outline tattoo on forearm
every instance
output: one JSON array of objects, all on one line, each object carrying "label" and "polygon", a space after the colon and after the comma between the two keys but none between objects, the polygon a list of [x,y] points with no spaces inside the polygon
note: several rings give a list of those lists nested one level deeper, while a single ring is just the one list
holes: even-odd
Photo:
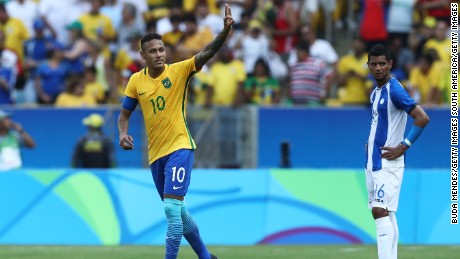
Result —
[{"label": "tattoo on forearm", "polygon": [[213,57],[222,46],[225,42],[228,35],[230,31],[230,29],[226,29],[224,28],[218,36],[200,52],[195,56],[195,62],[196,66],[201,68],[207,61]]}]

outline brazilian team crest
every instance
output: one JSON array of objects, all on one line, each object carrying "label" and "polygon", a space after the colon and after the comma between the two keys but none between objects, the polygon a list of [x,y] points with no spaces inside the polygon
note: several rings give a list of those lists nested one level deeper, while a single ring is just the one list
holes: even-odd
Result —
[{"label": "brazilian team crest", "polygon": [[161,81],[164,87],[166,88],[170,88],[172,85],[172,83],[168,77],[166,78]]}]

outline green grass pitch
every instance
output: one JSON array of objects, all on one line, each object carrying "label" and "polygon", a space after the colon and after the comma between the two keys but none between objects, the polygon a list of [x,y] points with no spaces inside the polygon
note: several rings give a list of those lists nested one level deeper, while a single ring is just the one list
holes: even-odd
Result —
[{"label": "green grass pitch", "polygon": [[[353,246],[308,245],[300,246],[261,246],[210,246],[209,250],[221,259],[298,259],[309,258],[330,259],[334,258],[347,259],[368,259],[377,258],[376,246],[353,245]],[[24,259],[101,259],[107,258],[114,259],[122,259],[163,258],[164,248],[160,246],[12,246],[0,245],[0,258],[9,259],[19,258]],[[445,259],[460,258],[460,246],[400,246],[398,259]],[[182,245],[178,259],[197,258],[190,247]]]}]

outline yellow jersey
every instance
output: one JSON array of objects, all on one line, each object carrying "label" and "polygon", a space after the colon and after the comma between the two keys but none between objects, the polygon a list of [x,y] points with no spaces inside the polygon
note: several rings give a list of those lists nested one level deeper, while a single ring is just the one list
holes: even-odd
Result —
[{"label": "yellow jersey", "polygon": [[23,45],[24,41],[29,38],[29,33],[23,22],[21,20],[14,18],[9,18],[5,25],[0,25],[0,30],[4,31],[5,37],[5,47],[6,47],[12,50],[17,54],[20,61],[22,62],[24,55]]},{"label": "yellow jersey", "polygon": [[435,39],[431,39],[426,42],[424,46],[424,50],[434,49],[437,53],[439,57],[441,62],[445,65],[450,66],[451,58],[451,41],[450,39],[446,39],[442,41],[439,41]]},{"label": "yellow jersey", "polygon": [[246,79],[246,74],[243,62],[235,59],[228,63],[217,62],[212,65],[208,79],[208,82],[213,89],[212,102],[215,105],[221,105],[228,106],[232,105],[237,97],[238,90],[239,84],[244,82]]},{"label": "yellow jersey", "polygon": [[442,87],[440,83],[442,73],[441,66],[442,65],[435,61],[427,74],[425,74],[421,71],[419,67],[415,67],[411,69],[409,81],[411,86],[418,90],[420,94],[421,98],[421,103],[424,103],[428,101],[429,95],[433,87],[437,88],[442,91]]},{"label": "yellow jersey", "polygon": [[189,83],[192,77],[196,72],[194,57],[193,58],[169,65],[165,65],[165,69],[161,75],[156,78],[150,78],[147,67],[131,76],[125,90],[125,95],[129,97],[137,100],[142,110],[148,142],[149,164],[153,163],[158,159],[180,149],[195,149],[196,147],[193,139],[188,129],[186,119],[187,89]]},{"label": "yellow jersey", "polygon": [[89,14],[83,14],[79,19],[83,26],[83,33],[88,39],[93,40],[100,40],[102,37],[112,39],[116,34],[116,33],[111,21],[110,18],[102,14],[95,15]]},{"label": "yellow jersey", "polygon": [[[368,88],[367,88],[365,83],[366,79],[361,79],[357,77],[350,77],[343,86],[343,90],[339,96],[340,100],[347,104],[364,104],[369,102]],[[359,59],[353,54],[349,54],[342,57],[338,62],[337,69],[340,74],[344,74],[350,71],[353,71],[360,76],[365,77],[368,75],[367,58],[367,54],[363,54]]]}]

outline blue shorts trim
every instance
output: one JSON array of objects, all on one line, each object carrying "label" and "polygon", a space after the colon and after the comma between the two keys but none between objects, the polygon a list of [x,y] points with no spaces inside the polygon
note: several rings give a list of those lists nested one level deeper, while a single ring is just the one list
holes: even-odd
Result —
[{"label": "blue shorts trim", "polygon": [[150,165],[152,177],[158,192],[162,200],[164,199],[164,194],[180,196],[185,196],[188,190],[190,184],[191,172],[193,167],[194,157],[194,151],[189,149],[181,149],[172,153],[157,160]]}]

